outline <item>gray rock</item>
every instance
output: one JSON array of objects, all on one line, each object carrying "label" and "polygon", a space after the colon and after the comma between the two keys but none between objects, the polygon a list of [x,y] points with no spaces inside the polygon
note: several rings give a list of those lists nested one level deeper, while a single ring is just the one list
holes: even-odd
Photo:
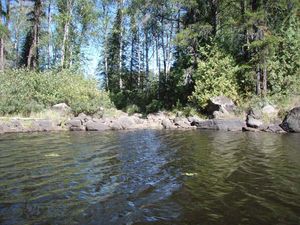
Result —
[{"label": "gray rock", "polygon": [[86,129],[84,125],[83,124],[82,120],[80,118],[76,117],[77,118],[74,118],[70,120],[66,123],[66,125],[69,129],[71,131],[85,131]]},{"label": "gray rock", "polygon": [[287,132],[283,130],[280,126],[281,125],[271,124],[269,125],[268,126],[266,129],[262,130],[266,132],[277,133],[285,133]]},{"label": "gray rock", "polygon": [[242,130],[244,132],[261,132],[261,130],[255,128],[247,127],[243,127]]},{"label": "gray rock", "polygon": [[14,119],[10,121],[2,124],[2,129],[3,133],[8,133],[23,132],[24,130],[24,129],[21,123],[18,119]]},{"label": "gray rock", "polygon": [[117,121],[113,120],[109,125],[109,127],[113,130],[122,130],[123,128],[121,124]]},{"label": "gray rock", "polygon": [[218,96],[210,99],[206,108],[206,111],[210,117],[215,118],[217,117],[218,118],[228,117],[230,114],[234,114],[235,110],[236,110],[236,106],[232,100],[227,97],[223,96]]},{"label": "gray rock", "polygon": [[79,127],[83,125],[81,119],[76,117],[77,118],[74,118],[68,121],[66,124],[68,127]]},{"label": "gray rock", "polygon": [[163,119],[161,123],[165,130],[166,129],[174,129],[177,127],[168,119]]},{"label": "gray rock", "polygon": [[82,123],[85,123],[93,119],[91,118],[93,117],[89,116],[85,115],[87,114],[81,113],[76,117],[81,120]]},{"label": "gray rock", "polygon": [[287,132],[293,132],[300,133],[300,107],[295,107],[297,108],[293,108],[290,112],[289,111],[285,118],[281,125],[280,125],[282,129],[286,131]]},{"label": "gray rock", "polygon": [[52,110],[53,110],[59,113],[64,115],[71,114],[72,110],[66,103],[60,103],[52,106]]},{"label": "gray rock", "polygon": [[109,130],[110,128],[109,126],[103,123],[91,121],[88,121],[86,124],[86,130],[89,131],[102,131]]},{"label": "gray rock", "polygon": [[123,129],[129,129],[134,128],[134,127],[136,124],[133,118],[132,118],[128,116],[121,116],[118,120],[119,123]]},{"label": "gray rock", "polygon": [[239,119],[228,119],[224,120],[218,119],[211,119],[213,120],[209,120],[201,121],[198,125],[197,123],[197,128],[202,129],[218,130],[231,131],[242,131],[243,127],[245,127],[245,122]]},{"label": "gray rock", "polygon": [[274,106],[270,105],[267,105],[262,108],[262,113],[271,117],[272,116],[277,116],[278,112],[277,108],[276,110]]},{"label": "gray rock", "polygon": [[43,132],[52,131],[56,130],[56,126],[54,126],[53,122],[50,120],[36,120],[32,122],[33,127],[32,125],[32,130],[30,131],[41,131]]},{"label": "gray rock", "polygon": [[256,119],[251,116],[248,116],[247,119],[247,126],[253,128],[258,128],[262,126],[263,124],[264,123],[260,120]]},{"label": "gray rock", "polygon": [[202,121],[204,120],[196,116],[191,116],[193,117],[189,117],[187,118],[191,125],[191,126],[195,126],[201,122]]},{"label": "gray rock", "polygon": [[181,127],[179,128],[184,128],[186,129],[191,127],[191,123],[189,122],[187,118],[181,117],[177,117],[174,119],[174,123],[175,125]]}]

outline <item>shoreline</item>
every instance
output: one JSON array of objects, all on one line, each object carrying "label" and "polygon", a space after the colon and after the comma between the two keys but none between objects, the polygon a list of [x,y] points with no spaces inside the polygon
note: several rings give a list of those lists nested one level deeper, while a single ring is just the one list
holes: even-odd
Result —
[{"label": "shoreline", "polygon": [[98,118],[93,118],[82,113],[75,117],[70,117],[66,119],[51,119],[14,117],[10,118],[0,117],[0,134],[15,133],[29,133],[44,132],[77,131],[86,132],[84,131],[96,132],[112,130],[146,130],[144,129],[163,130],[203,130],[230,131],[249,132],[257,132],[280,133],[278,134],[288,133],[281,128],[279,124],[267,124],[256,128],[247,126],[247,120],[237,117],[222,119],[202,119],[196,116],[186,117],[182,117],[170,116],[166,113],[160,112],[162,113],[150,114],[144,119],[141,114],[135,114],[131,116],[125,115],[116,117]]}]

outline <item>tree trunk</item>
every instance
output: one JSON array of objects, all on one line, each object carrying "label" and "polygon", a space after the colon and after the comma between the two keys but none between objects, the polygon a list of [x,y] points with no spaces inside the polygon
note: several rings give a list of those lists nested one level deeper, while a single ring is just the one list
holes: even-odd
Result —
[{"label": "tree trunk", "polygon": [[17,15],[16,26],[14,27],[15,39],[14,47],[16,60],[15,61],[15,66],[17,66],[19,62],[20,56],[20,50],[19,52],[20,44],[20,26],[22,25],[20,20],[20,16],[23,12],[23,0],[19,0],[19,10]]},{"label": "tree trunk", "polygon": [[66,21],[64,25],[64,32],[62,44],[61,53],[61,67],[64,68],[66,66],[67,62],[66,63],[67,46],[67,42],[69,38],[70,21],[71,12],[72,8],[72,2],[69,0],[67,0],[67,9],[68,19]]},{"label": "tree trunk", "polygon": [[259,63],[256,68],[256,93],[258,96],[261,95],[261,71]]},{"label": "tree trunk", "polygon": [[210,0],[211,4],[211,20],[212,30],[212,34],[215,36],[217,34],[218,20],[218,9],[219,5],[217,4],[219,4],[218,0]]},{"label": "tree trunk", "polygon": [[119,43],[120,41],[119,58],[119,89],[122,90],[123,88],[123,77],[122,79],[123,73],[123,1],[125,0],[120,0],[119,6],[121,11],[121,15],[120,33],[120,38]]},{"label": "tree trunk", "polygon": [[52,17],[51,12],[51,6],[52,0],[49,0],[48,9],[48,19],[47,17],[48,25],[48,43],[47,58],[48,70],[51,66],[51,19],[52,21],[51,15]]},{"label": "tree trunk", "polygon": [[264,55],[263,64],[263,75],[262,88],[263,88],[262,92],[265,97],[267,93],[267,67],[266,58]]}]

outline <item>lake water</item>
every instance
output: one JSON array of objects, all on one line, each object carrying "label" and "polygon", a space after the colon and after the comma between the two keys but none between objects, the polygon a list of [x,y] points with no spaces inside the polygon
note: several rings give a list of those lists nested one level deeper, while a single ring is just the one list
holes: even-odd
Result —
[{"label": "lake water", "polygon": [[79,133],[73,132],[26,134],[9,134],[0,136],[0,225],[14,224],[18,225],[29,224],[64,224],[68,225],[77,224],[85,225],[90,224],[189,224],[212,225],[300,225],[300,134],[277,135],[264,133],[219,132],[199,131],[166,131],[144,130],[142,131],[91,133],[85,132]]}]

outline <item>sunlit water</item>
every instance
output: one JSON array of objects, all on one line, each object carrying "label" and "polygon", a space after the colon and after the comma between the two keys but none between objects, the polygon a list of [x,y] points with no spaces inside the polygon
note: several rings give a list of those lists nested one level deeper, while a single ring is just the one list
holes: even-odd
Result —
[{"label": "sunlit water", "polygon": [[0,136],[0,224],[52,224],[83,224],[190,224],[213,225],[279,225],[300,224],[300,134],[281,135],[250,133],[190,131],[147,131],[91,133],[61,133],[13,134]]}]

